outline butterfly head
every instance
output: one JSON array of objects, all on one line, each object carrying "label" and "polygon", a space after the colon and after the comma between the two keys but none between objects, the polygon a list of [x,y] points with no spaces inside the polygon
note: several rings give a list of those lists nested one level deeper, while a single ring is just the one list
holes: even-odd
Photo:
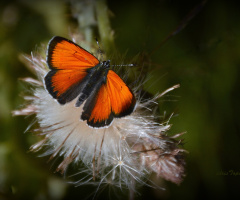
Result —
[{"label": "butterfly head", "polygon": [[110,60],[106,60],[108,61],[103,61],[101,64],[101,66],[105,69],[109,69],[110,67]]}]

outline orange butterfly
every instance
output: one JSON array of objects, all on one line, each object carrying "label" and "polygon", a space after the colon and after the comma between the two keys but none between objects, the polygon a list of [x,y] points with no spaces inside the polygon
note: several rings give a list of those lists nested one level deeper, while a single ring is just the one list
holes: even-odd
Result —
[{"label": "orange butterfly", "polygon": [[67,103],[78,97],[75,106],[78,107],[83,104],[83,110],[81,116],[81,120],[87,120],[87,124],[92,127],[102,127],[110,125],[114,118],[119,118],[131,114],[135,108],[136,100],[134,95],[130,89],[124,82],[114,71],[110,70],[110,60],[101,62],[93,55],[75,43],[67,39],[55,35],[50,41],[48,45],[47,59],[47,63],[50,70],[45,77],[45,84],[46,88],[53,98],[57,100],[62,105]]}]

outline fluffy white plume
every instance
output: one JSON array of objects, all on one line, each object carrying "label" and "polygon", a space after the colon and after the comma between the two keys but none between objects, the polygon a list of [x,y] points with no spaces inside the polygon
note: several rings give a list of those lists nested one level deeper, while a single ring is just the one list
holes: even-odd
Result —
[{"label": "fluffy white plume", "polygon": [[167,136],[166,133],[170,128],[169,123],[159,124],[154,120],[155,116],[147,108],[163,95],[179,86],[177,85],[172,87],[167,90],[153,99],[143,102],[137,101],[135,111],[130,115],[123,118],[114,119],[113,123],[109,127],[97,129],[89,127],[86,122],[79,119],[82,111],[82,107],[75,107],[75,100],[65,105],[61,105],[44,89],[44,77],[48,70],[44,59],[39,55],[35,57],[24,56],[28,61],[26,65],[36,73],[38,80],[28,78],[22,79],[31,84],[34,89],[32,96],[26,96],[25,99],[28,103],[26,107],[20,110],[13,111],[13,115],[28,115],[35,114],[40,128],[30,130],[45,137],[44,139],[31,146],[31,151],[38,151],[44,147],[45,155],[50,155],[51,159],[58,156],[63,156],[62,162],[58,165],[57,170],[63,173],[71,163],[83,163],[88,173],[84,178],[76,182],[79,185],[94,181],[100,184],[109,181],[120,187],[125,186],[133,190],[136,182],[144,184],[147,176],[152,172],[165,179],[176,183],[180,183],[184,175],[184,167],[183,150],[178,148],[179,141]]}]

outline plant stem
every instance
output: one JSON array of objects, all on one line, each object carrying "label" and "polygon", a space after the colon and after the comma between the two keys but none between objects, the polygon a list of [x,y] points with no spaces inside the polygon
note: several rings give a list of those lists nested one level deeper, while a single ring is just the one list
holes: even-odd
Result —
[{"label": "plant stem", "polygon": [[99,33],[101,40],[102,43],[106,52],[107,53],[111,52],[114,48],[114,41],[113,30],[111,29],[110,22],[108,15],[108,8],[106,4],[106,0],[97,0],[95,6],[96,4],[96,13],[98,25]]}]

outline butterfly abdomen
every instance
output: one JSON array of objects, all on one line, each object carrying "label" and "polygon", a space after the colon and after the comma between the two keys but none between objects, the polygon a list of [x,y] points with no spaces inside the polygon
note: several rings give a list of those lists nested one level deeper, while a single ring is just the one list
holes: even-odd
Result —
[{"label": "butterfly abdomen", "polygon": [[96,93],[99,89],[101,86],[101,85],[106,83],[106,78],[108,73],[108,69],[102,67],[102,64],[100,64],[96,66],[88,70],[87,69],[88,74],[87,78],[86,83],[83,88],[77,101],[75,105],[77,107],[81,106],[86,99],[89,98],[90,95]]}]

